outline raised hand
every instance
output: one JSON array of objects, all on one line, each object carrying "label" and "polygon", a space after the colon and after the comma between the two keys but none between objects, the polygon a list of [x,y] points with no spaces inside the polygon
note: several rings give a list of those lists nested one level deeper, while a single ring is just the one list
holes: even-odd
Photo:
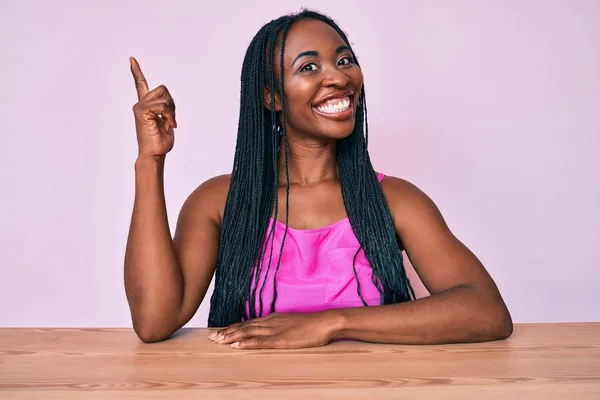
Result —
[{"label": "raised hand", "polygon": [[136,59],[131,56],[130,61],[131,71],[133,75],[138,97],[138,101],[133,107],[139,151],[138,157],[160,157],[164,156],[173,148],[174,142],[174,128],[178,128],[175,116],[175,104],[167,88],[163,84],[150,91],[146,80]]}]

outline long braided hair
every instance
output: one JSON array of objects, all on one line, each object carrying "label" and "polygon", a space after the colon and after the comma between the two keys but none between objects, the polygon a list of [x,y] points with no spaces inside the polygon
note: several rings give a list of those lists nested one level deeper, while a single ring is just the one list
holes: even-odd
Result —
[{"label": "long braided hair", "polygon": [[[286,111],[284,103],[280,116],[275,112],[275,96],[271,95],[270,108],[264,107],[264,89],[266,84],[271,94],[279,92],[282,103],[284,98],[283,60],[287,33],[293,23],[302,19],[319,20],[333,27],[350,48],[350,44],[344,32],[328,16],[309,10],[304,10],[300,13],[283,16],[264,25],[249,44],[242,67],[240,110],[237,141],[229,189],[221,229],[214,291],[212,296],[208,322],[208,327],[222,327],[237,322],[262,316],[263,308],[261,293],[267,280],[258,285],[265,258],[269,260],[267,264],[267,276],[270,268],[273,251],[282,251],[288,229],[289,172],[288,167],[288,142],[286,132]],[[380,292],[382,305],[409,301],[415,297],[403,265],[402,244],[395,232],[393,220],[368,154],[368,132],[366,100],[363,84],[358,103],[354,129],[350,136],[338,141],[336,149],[337,163],[345,208],[353,231],[360,245],[351,266],[356,277],[355,261],[359,251],[363,250],[372,267],[372,280]],[[278,206],[278,157],[281,141],[283,146],[286,180],[286,216],[285,229],[280,249],[273,249],[274,222],[269,228],[270,217],[274,208],[273,220],[277,220]],[[274,313],[277,296],[277,273],[280,264],[275,265],[273,298],[269,310]],[[275,50],[279,46],[279,81],[275,80]],[[366,307],[358,280],[357,292]],[[255,308],[258,296],[259,312]],[[271,257],[264,257],[267,251]]]}]

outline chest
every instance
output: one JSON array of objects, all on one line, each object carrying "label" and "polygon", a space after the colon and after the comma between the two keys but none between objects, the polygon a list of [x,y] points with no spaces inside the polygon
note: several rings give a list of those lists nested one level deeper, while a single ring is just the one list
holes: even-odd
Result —
[{"label": "chest", "polygon": [[262,262],[254,278],[252,287],[256,290],[256,315],[268,315],[274,296],[274,289],[277,288],[277,293],[275,310],[279,312],[317,312],[333,308],[348,307],[359,307],[365,304],[374,305],[380,304],[380,294],[372,279],[372,268],[354,235],[347,219],[343,219],[328,226],[312,229],[300,230],[289,228],[285,237],[285,243],[282,248],[285,227],[280,222],[276,222],[272,237],[265,240],[264,246],[266,251],[262,258]]},{"label": "chest", "polygon": [[[288,199],[289,205],[289,226],[295,229],[312,229],[324,227],[337,222],[343,219],[347,216],[343,200],[340,183],[336,181],[331,181],[314,186],[304,187],[296,185],[291,185]],[[286,212],[286,186],[280,186],[278,192],[279,196],[277,220],[285,224]]]}]

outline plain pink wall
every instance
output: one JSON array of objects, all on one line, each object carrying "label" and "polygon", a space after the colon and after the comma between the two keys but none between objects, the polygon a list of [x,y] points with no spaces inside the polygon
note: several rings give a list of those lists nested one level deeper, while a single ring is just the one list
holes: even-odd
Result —
[{"label": "plain pink wall", "polygon": [[[240,68],[246,47],[259,26],[283,13],[312,6],[334,17],[348,33],[364,68],[369,115],[371,155],[377,170],[409,179],[431,196],[441,209],[453,231],[480,257],[498,284],[516,322],[599,320],[600,243],[600,1],[404,1],[400,2],[334,1],[173,2],[155,1],[40,1],[4,0],[0,2],[0,108],[1,112],[0,181],[0,326],[130,326],[122,279],[123,256],[133,200],[136,143],[131,109],[136,95],[128,67],[128,55],[137,56],[151,85],[167,84],[177,101],[179,126],[175,147],[167,161],[166,188],[170,222],[173,229],[182,202],[197,185],[211,176],[230,171],[237,128]],[[208,307],[206,300],[190,325],[205,326]]]}]

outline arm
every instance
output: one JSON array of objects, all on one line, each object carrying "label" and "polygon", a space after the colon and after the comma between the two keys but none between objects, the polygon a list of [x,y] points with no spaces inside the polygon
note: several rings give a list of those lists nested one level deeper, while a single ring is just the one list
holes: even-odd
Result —
[{"label": "arm", "polygon": [[207,181],[189,196],[181,210],[174,240],[172,240],[168,222],[163,184],[165,156],[174,146],[174,130],[177,126],[174,100],[165,86],[161,85],[151,91],[136,59],[131,56],[130,65],[139,101],[133,107],[139,152],[135,167],[135,199],[124,263],[125,288],[135,332],[145,343],[164,340],[190,320],[201,303],[216,267],[220,224],[219,210],[224,205],[230,179],[224,176]]},{"label": "arm", "polygon": [[136,163],[136,189],[134,206],[125,257],[125,287],[135,332],[145,343],[164,340],[190,320],[198,308],[206,293],[216,266],[219,234],[218,204],[224,204],[223,193],[228,186],[228,177],[218,177],[204,183],[190,195],[184,204],[179,215],[175,237],[171,239],[167,216],[163,183],[164,159],[152,159],[140,158]]},{"label": "arm", "polygon": [[503,339],[511,335],[513,326],[509,312],[494,282],[476,256],[452,234],[435,204],[426,195],[413,185],[401,179],[387,177],[381,182],[394,219],[397,232],[414,267],[431,296],[405,303],[375,307],[332,310],[324,313],[331,323],[331,338],[344,338],[375,342],[413,344],[427,344],[461,342],[476,342]]}]

